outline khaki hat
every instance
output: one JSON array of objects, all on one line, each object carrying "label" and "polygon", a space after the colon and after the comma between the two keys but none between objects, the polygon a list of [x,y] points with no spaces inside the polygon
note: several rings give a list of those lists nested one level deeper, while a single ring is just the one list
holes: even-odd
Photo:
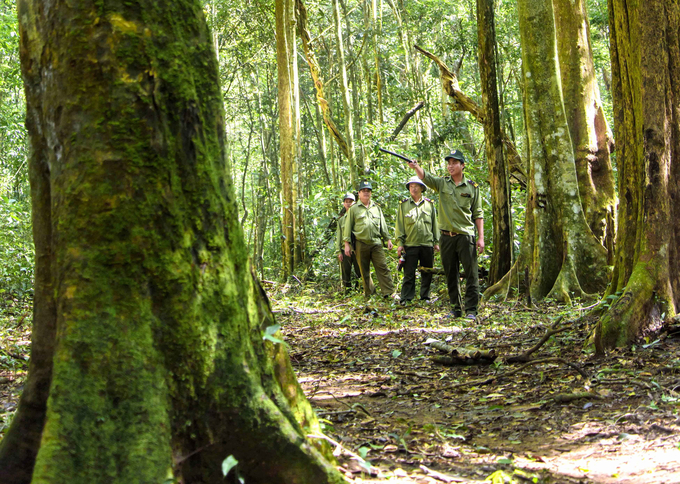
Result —
[{"label": "khaki hat", "polygon": [[349,192],[348,192],[344,195],[343,202],[347,199],[351,199],[352,201],[356,201],[356,199],[353,193]]},{"label": "khaki hat", "polygon": [[409,187],[409,184],[414,183],[416,183],[422,186],[422,190],[423,192],[427,190],[427,187],[423,182],[418,176],[413,176],[406,182],[405,186],[408,191]]},{"label": "khaki hat", "polygon": [[444,156],[444,160],[446,161],[450,158],[456,159],[460,161],[464,164],[466,162],[465,158],[463,154],[460,150],[454,150]]}]

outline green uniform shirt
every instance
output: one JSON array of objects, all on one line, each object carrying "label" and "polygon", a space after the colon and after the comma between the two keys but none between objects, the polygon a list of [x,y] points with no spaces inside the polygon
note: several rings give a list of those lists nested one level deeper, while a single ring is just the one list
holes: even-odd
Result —
[{"label": "green uniform shirt", "polygon": [[421,197],[420,202],[416,203],[411,196],[400,201],[398,211],[395,230],[399,246],[426,246],[431,247],[438,243],[439,237],[439,232],[435,206],[429,198]]},{"label": "green uniform shirt", "polygon": [[344,243],[343,239],[344,233],[344,229],[347,218],[345,213],[339,218],[337,222],[336,239],[336,250],[344,253]]},{"label": "green uniform shirt", "polygon": [[343,242],[351,242],[351,235],[354,234],[356,239],[366,244],[377,244],[390,239],[383,213],[379,205],[371,201],[368,207],[364,205],[360,200],[356,204],[352,205],[345,216],[346,220],[344,228],[343,238]]},{"label": "green uniform shirt", "polygon": [[483,218],[482,203],[478,185],[472,181],[464,179],[458,186],[450,176],[442,177],[436,177],[425,171],[423,183],[440,194],[439,213],[439,229],[474,236],[475,230],[474,220]]}]

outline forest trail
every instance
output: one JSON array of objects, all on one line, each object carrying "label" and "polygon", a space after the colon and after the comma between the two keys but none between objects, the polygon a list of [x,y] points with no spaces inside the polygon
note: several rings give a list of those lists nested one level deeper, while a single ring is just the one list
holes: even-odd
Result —
[{"label": "forest trail", "polygon": [[[317,293],[311,288],[294,295],[270,291],[271,300],[301,385],[325,425],[325,434],[349,452],[365,458],[365,463],[344,453],[338,459],[350,483],[505,483],[680,483],[680,338],[676,328],[632,349],[620,350],[599,359],[580,350],[593,324],[579,309],[546,305],[532,311],[515,302],[484,307],[473,327],[466,320],[449,320],[441,301],[404,308],[379,300],[366,304],[362,297],[338,298]],[[0,426],[6,425],[18,402],[30,347],[30,304],[13,303],[3,308],[4,327],[0,356]],[[537,359],[558,356],[577,368],[554,361],[527,367],[516,373],[522,364],[443,366],[432,362],[431,357],[440,353],[424,343],[430,338],[448,342],[452,346],[471,346],[495,350],[500,357],[519,353],[536,344],[560,316],[570,329],[555,335],[532,356]],[[587,393],[588,398],[557,402],[556,395]]]},{"label": "forest trail", "polygon": [[[598,358],[581,350],[593,323],[579,309],[546,305],[532,311],[515,302],[504,305],[486,305],[476,323],[448,319],[442,302],[402,307],[377,301],[364,302],[362,296],[335,300],[313,293],[294,298],[271,296],[299,381],[325,425],[325,433],[347,450],[339,458],[349,482],[409,482],[426,483],[453,482],[624,483],[680,483],[680,395],[676,391],[680,386],[680,339],[677,334],[661,334],[660,340]],[[431,362],[431,357],[440,353],[424,343],[429,338],[448,341],[450,345],[494,349],[500,357],[520,353],[537,343],[560,315],[571,328],[554,336],[533,355],[535,359],[558,356],[578,367],[552,362],[529,366],[506,379],[504,375],[517,370],[522,364],[444,366]],[[349,457],[349,451],[366,460]],[[473,384],[493,377],[493,382]]]}]

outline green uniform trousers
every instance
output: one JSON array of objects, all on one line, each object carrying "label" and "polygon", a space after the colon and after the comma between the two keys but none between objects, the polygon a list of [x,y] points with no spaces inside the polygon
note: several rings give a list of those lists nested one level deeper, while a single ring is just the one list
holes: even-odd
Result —
[{"label": "green uniform trousers", "polygon": [[479,291],[479,286],[477,256],[475,237],[463,234],[459,234],[452,236],[442,233],[440,241],[440,249],[442,262],[446,277],[448,292],[452,309],[456,311],[461,311],[462,302],[459,283],[460,279],[459,266],[462,263],[466,278],[465,305],[465,314],[477,314],[477,310],[480,296]]},{"label": "green uniform trousers", "polygon": [[385,253],[381,244],[366,244],[358,240],[356,242],[356,255],[361,273],[365,296],[371,296],[376,290],[371,277],[370,266],[372,261],[380,286],[381,292],[384,297],[391,296],[394,292],[394,285],[392,280],[392,276],[387,266]]},{"label": "green uniform trousers", "polygon": [[[434,260],[434,251],[433,247],[427,246],[404,247],[404,253],[405,261],[403,269],[404,274],[401,292],[401,302],[413,301],[416,293],[416,272],[419,262],[423,267],[432,268]],[[433,274],[430,272],[421,272],[420,298],[423,300],[429,300],[431,283]]]},{"label": "green uniform trousers", "polygon": [[[343,286],[346,292],[350,290],[354,284],[358,289],[358,280],[360,276],[360,269],[357,261],[355,252],[349,257],[343,254],[343,260],[339,261],[340,265],[342,281]],[[354,274],[352,274],[352,268],[354,268]]]}]

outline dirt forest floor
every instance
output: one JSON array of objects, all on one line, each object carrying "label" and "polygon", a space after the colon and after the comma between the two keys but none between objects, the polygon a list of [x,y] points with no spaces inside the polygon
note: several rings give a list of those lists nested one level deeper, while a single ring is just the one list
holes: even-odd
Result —
[{"label": "dirt forest floor", "polygon": [[[484,306],[476,323],[447,317],[447,305],[441,299],[404,308],[391,300],[374,299],[366,302],[360,294],[348,297],[308,285],[303,288],[268,285],[267,289],[301,385],[322,421],[325,435],[337,443],[338,461],[349,483],[364,483],[680,483],[680,329],[671,327],[630,349],[615,351],[599,359],[583,348],[594,323],[584,308],[547,305],[530,309],[515,301]],[[27,367],[30,344],[30,304],[15,301],[0,306],[0,434],[15,409]],[[446,354],[432,347],[434,339],[456,348],[471,347],[495,352],[495,362],[474,360],[462,365],[446,366],[432,360]],[[530,363],[507,363],[507,358],[536,346],[551,328],[555,333],[530,356]]]},{"label": "dirt forest floor", "polygon": [[[467,482],[472,483],[680,483],[680,335],[672,328],[630,349],[615,351],[599,359],[583,345],[595,324],[583,308],[548,305],[530,309],[515,301],[484,306],[476,323],[449,318],[444,302],[418,303],[406,308],[380,298],[365,301],[362,296],[327,298],[308,288],[293,298],[270,291],[272,303],[302,387],[322,420],[325,434],[338,444],[339,462],[350,483],[411,483]],[[431,339],[453,346],[495,351],[496,361],[449,366],[433,362],[433,357],[446,354],[432,347]],[[551,328],[556,332],[530,356],[532,362],[510,364],[504,360],[534,347]]]}]

